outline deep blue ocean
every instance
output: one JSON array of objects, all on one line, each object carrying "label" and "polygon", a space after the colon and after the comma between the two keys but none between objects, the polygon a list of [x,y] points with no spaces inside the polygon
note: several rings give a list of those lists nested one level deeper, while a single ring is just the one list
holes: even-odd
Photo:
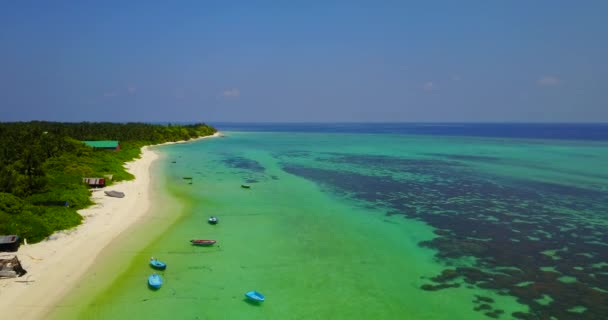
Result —
[{"label": "deep blue ocean", "polygon": [[244,123],[214,122],[210,124],[222,131],[269,132],[310,132],[333,133],[359,133],[428,135],[451,136],[494,137],[530,139],[584,140],[601,141],[608,141],[608,123]]}]

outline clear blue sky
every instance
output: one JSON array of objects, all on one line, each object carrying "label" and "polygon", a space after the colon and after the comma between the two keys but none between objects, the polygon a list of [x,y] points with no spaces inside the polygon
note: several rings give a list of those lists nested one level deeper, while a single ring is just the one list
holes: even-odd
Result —
[{"label": "clear blue sky", "polygon": [[608,1],[316,1],[26,1],[0,1],[0,120],[111,121],[512,121],[546,122],[608,121]]}]

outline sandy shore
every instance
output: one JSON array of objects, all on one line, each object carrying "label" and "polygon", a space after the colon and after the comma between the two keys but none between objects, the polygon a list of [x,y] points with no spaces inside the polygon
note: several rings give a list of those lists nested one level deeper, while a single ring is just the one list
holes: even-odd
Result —
[{"label": "sandy shore", "polygon": [[[94,263],[98,254],[118,236],[146,214],[150,207],[150,198],[151,164],[160,156],[148,147],[143,147],[141,158],[126,164],[126,169],[137,177],[132,181],[120,182],[104,189],[125,192],[125,198],[113,198],[105,196],[102,188],[93,192],[92,199],[96,204],[79,212],[84,218],[82,225],[71,230],[58,232],[52,235],[50,240],[28,245],[22,245],[16,254],[28,273],[23,277],[11,279],[0,279],[0,314],[2,318],[27,320],[28,319],[41,319],[77,284],[79,279]],[[11,257],[15,254],[2,252],[0,257]],[[210,137],[200,138],[176,143],[183,143],[191,142]],[[209,137],[221,136],[219,132]]]}]

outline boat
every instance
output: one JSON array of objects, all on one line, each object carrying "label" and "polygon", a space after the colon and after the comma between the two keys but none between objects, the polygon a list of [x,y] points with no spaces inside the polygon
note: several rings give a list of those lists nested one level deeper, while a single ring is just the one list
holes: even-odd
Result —
[{"label": "boat", "polygon": [[217,217],[213,216],[211,216],[208,220],[209,224],[210,224],[214,225],[218,223],[218,221]]},{"label": "boat", "polygon": [[198,239],[194,239],[196,240],[191,240],[191,242],[193,245],[202,246],[210,246],[216,243],[218,241],[214,240],[210,240]]},{"label": "boat", "polygon": [[165,270],[166,268],[166,263],[163,262],[153,257],[151,257],[150,262],[150,266],[155,269],[160,270]]},{"label": "boat", "polygon": [[148,280],[148,284],[150,288],[155,289],[159,289],[161,286],[163,282],[161,277],[157,274],[153,274],[149,276]]},{"label": "boat", "polygon": [[252,187],[250,185],[242,184],[241,187],[242,188],[248,189]]},{"label": "boat", "polygon": [[245,293],[246,298],[252,301],[257,302],[261,302],[265,301],[265,299],[264,295],[259,292],[255,291],[250,291]]},{"label": "boat", "polygon": [[0,252],[6,251],[11,252],[17,252],[21,244],[20,239],[20,237],[16,235],[0,235]]},{"label": "boat", "polygon": [[122,192],[116,191],[111,190],[113,191],[104,191],[104,192],[107,196],[119,198],[124,198],[125,196],[126,195]]}]

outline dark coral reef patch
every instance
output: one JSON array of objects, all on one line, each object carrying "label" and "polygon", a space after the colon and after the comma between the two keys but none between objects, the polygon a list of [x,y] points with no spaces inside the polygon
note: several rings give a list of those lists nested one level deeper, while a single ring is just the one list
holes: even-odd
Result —
[{"label": "dark coral reef patch", "polygon": [[264,173],[265,169],[260,163],[254,160],[248,158],[235,156],[225,158],[222,162],[227,166],[232,168],[241,169],[245,170],[260,173]]},{"label": "dark coral reef patch", "polygon": [[[474,309],[491,318],[542,319],[608,319],[608,227],[604,217],[608,209],[608,192],[604,190],[495,176],[476,171],[459,160],[494,161],[492,157],[471,156],[450,157],[442,159],[409,159],[381,156],[326,154],[316,167],[283,163],[283,169],[288,172],[317,182],[343,197],[353,197],[375,207],[385,208],[390,215],[404,215],[409,218],[423,221],[435,228],[437,237],[419,244],[435,250],[437,258],[452,266],[422,285],[421,289],[435,291],[458,286],[462,283],[516,297],[519,302],[529,306],[529,311],[503,315],[503,310],[493,308],[491,298],[478,296],[474,302]],[[377,166],[382,168],[382,175],[364,174],[356,167]],[[458,258],[474,257],[476,262],[471,266],[457,265]]]}]

